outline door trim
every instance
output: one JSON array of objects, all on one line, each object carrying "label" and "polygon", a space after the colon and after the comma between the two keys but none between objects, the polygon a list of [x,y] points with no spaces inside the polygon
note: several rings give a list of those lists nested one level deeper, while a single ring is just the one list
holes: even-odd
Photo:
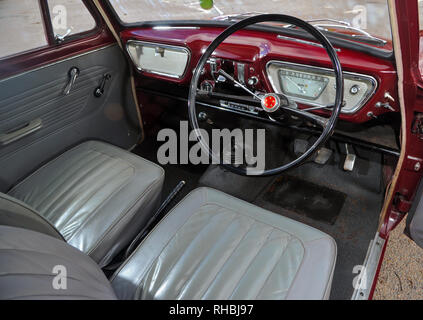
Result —
[{"label": "door trim", "polygon": [[72,55],[67,57],[63,59],[57,60],[53,62],[46,64],[37,67],[20,73],[14,74],[8,77],[0,79],[0,83],[10,80],[14,78],[18,77],[34,72],[50,67],[63,62],[77,58],[82,56],[91,54],[95,52],[109,48],[117,45],[116,43],[112,43],[107,45],[91,50],[81,53]]}]

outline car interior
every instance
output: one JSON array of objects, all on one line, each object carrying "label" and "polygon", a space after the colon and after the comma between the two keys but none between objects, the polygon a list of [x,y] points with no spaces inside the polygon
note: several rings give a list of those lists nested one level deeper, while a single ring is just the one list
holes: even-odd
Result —
[{"label": "car interior", "polygon": [[[47,0],[34,7],[46,23],[47,44],[39,49],[0,57],[0,299],[350,299],[353,294],[354,267],[363,263],[380,224],[380,213],[400,155],[401,116],[398,96],[397,76],[391,38],[371,36],[333,21],[306,21],[300,15],[247,13],[208,20],[156,20],[140,23],[127,18],[117,1],[71,1],[83,6],[88,31],[75,25],[71,31],[55,30],[53,8],[61,1]],[[236,164],[236,147],[258,149],[229,141],[229,163],[192,163],[183,160],[182,154],[215,129],[263,129],[265,133],[265,170],[257,175],[246,175],[247,166]],[[173,129],[177,136],[177,163],[160,163],[157,154],[165,141],[158,138],[162,129]],[[67,266],[67,290],[55,290],[51,285],[54,265]],[[181,123],[197,132],[197,139],[186,141]],[[278,101],[277,112],[265,105],[267,96]],[[72,21],[72,10],[68,8],[68,19]],[[216,156],[211,150],[206,159]]]}]

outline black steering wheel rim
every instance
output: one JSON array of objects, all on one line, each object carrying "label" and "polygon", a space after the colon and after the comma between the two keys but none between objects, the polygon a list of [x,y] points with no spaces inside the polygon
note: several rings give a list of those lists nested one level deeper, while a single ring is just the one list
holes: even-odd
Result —
[{"label": "black steering wheel rim", "polygon": [[262,22],[276,22],[287,23],[301,28],[311,34],[323,47],[326,51],[332,63],[335,74],[336,82],[336,93],[334,106],[331,115],[323,129],[322,133],[312,146],[304,153],[294,160],[277,168],[266,169],[258,174],[262,176],[267,176],[279,174],[302,164],[318,150],[327,140],[332,134],[335,128],[342,106],[343,101],[344,83],[342,69],[340,61],[336,51],[325,35],[312,25],[298,18],[292,16],[279,14],[264,14],[244,19],[230,26],[221,33],[207,48],[199,60],[193,74],[189,90],[188,107],[189,122],[196,135],[198,140],[202,147],[208,151],[209,155],[223,167],[237,174],[243,175],[247,175],[247,170],[241,167],[236,167],[227,163],[220,163],[220,159],[205,142],[198,124],[196,109],[196,97],[199,80],[203,69],[208,59],[220,44],[227,38],[234,33],[250,25]]}]

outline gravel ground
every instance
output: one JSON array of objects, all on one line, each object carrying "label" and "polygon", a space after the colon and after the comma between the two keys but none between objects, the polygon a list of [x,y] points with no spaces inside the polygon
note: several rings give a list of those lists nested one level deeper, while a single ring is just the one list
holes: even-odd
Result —
[{"label": "gravel ground", "polygon": [[398,225],[396,229],[392,231],[389,239],[384,259],[373,299],[378,300],[394,299],[397,300],[406,300],[410,299],[423,300],[423,250],[407,237],[403,233],[406,218]]}]

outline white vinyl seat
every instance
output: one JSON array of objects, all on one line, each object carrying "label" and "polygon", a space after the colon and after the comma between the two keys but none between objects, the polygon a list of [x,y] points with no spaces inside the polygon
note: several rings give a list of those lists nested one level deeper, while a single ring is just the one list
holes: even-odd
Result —
[{"label": "white vinyl seat", "polygon": [[[109,144],[97,141],[87,141],[69,150],[47,163],[8,192],[8,196],[0,195],[0,207],[19,207],[28,214],[38,215],[58,231],[68,243],[87,254],[103,267],[130,242],[137,233],[148,221],[161,200],[161,194],[164,178],[164,170],[159,166],[125,150]],[[0,225],[6,215],[0,213]],[[16,221],[10,225],[21,226]],[[40,218],[34,225],[40,225]],[[21,215],[15,214],[15,220]]]},{"label": "white vinyl seat", "polygon": [[309,226],[265,210],[216,190],[208,188],[198,188],[192,192],[183,200],[160,222],[116,273],[112,279],[112,285],[118,297],[122,299],[325,299],[329,297],[336,258],[336,243],[330,236]]}]

